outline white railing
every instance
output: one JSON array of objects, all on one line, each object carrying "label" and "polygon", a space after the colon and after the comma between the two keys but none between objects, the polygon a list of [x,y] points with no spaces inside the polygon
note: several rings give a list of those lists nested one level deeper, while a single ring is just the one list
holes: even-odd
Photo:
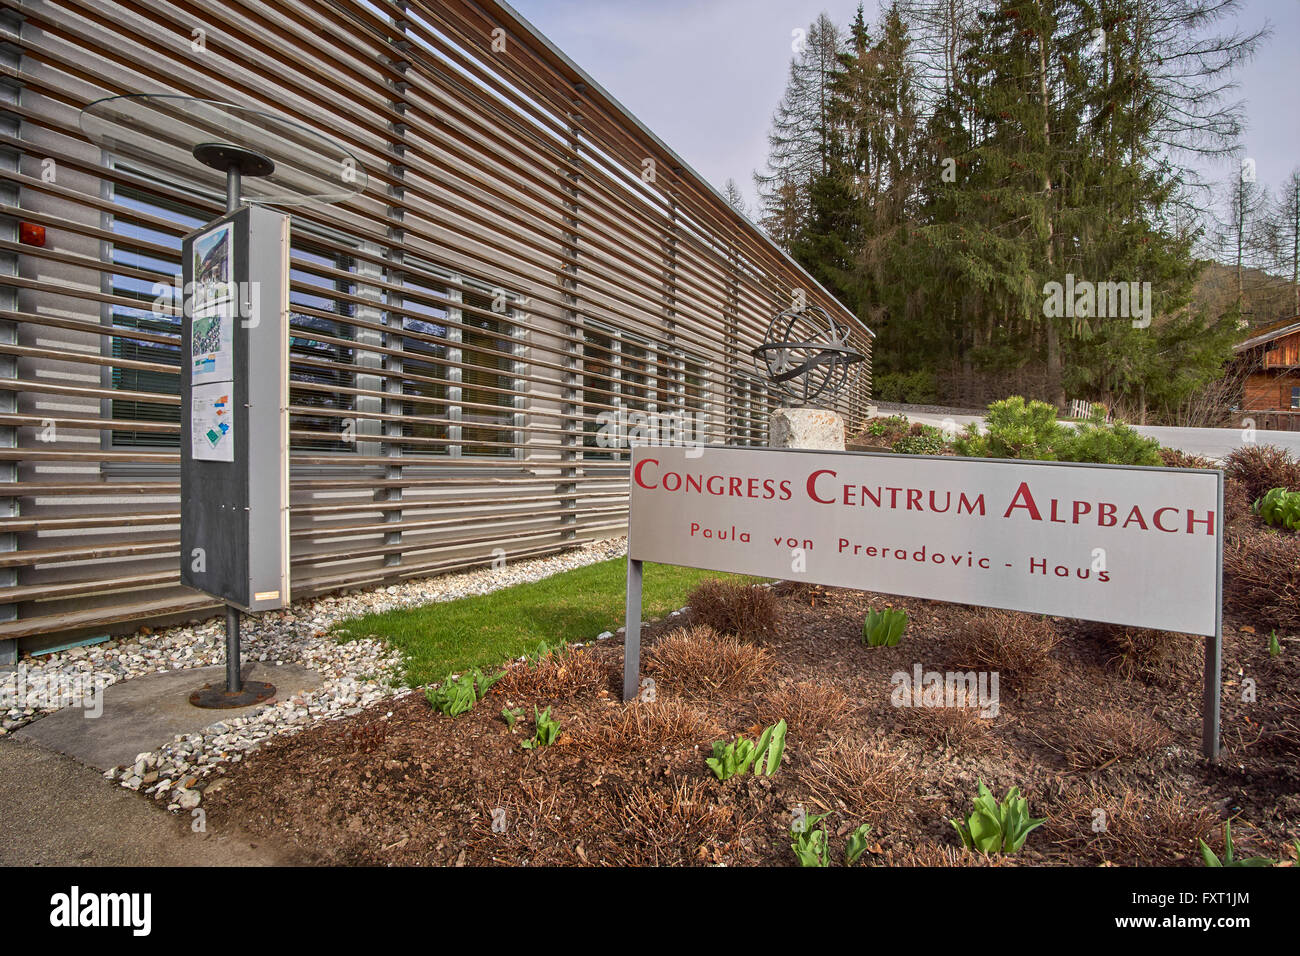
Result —
[{"label": "white railing", "polygon": [[[1093,415],[1094,404],[1084,400],[1076,399],[1070,401],[1068,417],[1071,419],[1088,419]],[[1112,422],[1112,415],[1109,409],[1107,409],[1105,419],[1107,423]]]}]

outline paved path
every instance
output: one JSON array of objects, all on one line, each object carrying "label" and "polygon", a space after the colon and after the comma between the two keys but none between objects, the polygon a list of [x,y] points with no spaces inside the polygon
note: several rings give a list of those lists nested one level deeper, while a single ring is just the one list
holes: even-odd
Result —
[{"label": "paved path", "polygon": [[[188,705],[188,693],[208,681],[224,681],[223,666],[151,674],[112,685],[103,691],[98,708],[66,707],[0,739],[0,866],[96,865],[101,866],[214,866],[287,865],[296,862],[291,852],[262,839],[252,839],[223,824],[219,813],[203,812],[204,831],[195,832],[191,813],[172,814],[153,801],[105,779],[102,770],[134,760],[136,753],[152,751],[175,735],[196,732],[218,720],[250,712],[253,708],[225,711],[201,710]],[[298,665],[245,664],[244,678],[273,681],[283,698],[321,684],[320,675]]]},{"label": "paved path", "polygon": [[[152,752],[178,735],[197,733],[216,722],[250,714],[263,705],[216,711],[196,708],[189,703],[189,693],[210,682],[225,686],[224,665],[194,669],[188,668],[142,676],[113,684],[103,690],[91,707],[69,706],[43,717],[14,732],[13,736],[65,754],[99,771],[134,762],[138,754]],[[241,668],[242,679],[271,682],[277,688],[276,700],[284,700],[322,685],[321,675],[297,664],[272,665],[250,661]]]},{"label": "paved path", "polygon": [[[1134,426],[1139,433],[1159,440],[1163,446],[1179,449],[1187,453],[1221,460],[1237,448],[1248,444],[1243,429],[1190,428],[1155,426]],[[1300,457],[1300,432],[1260,430],[1254,433],[1254,443],[1276,445],[1290,450],[1294,456]],[[952,422],[960,429],[970,422],[983,422],[982,416],[972,415],[942,415],[931,412],[909,412],[901,410],[910,420],[942,427],[945,422]]]},{"label": "paved path", "polygon": [[106,781],[99,772],[61,754],[9,736],[0,740],[0,866],[236,866],[291,865],[297,861],[289,851],[223,826],[218,814],[206,814],[206,833],[193,833],[189,814],[174,815],[138,795]]}]

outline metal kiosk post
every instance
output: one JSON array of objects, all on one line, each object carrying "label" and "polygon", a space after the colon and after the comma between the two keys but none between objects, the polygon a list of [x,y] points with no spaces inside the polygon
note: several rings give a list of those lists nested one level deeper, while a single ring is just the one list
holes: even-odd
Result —
[{"label": "metal kiosk post", "polygon": [[351,152],[316,131],[274,114],[214,101],[167,94],[140,94],[104,98],[87,106],[80,115],[83,132],[108,152],[166,178],[218,195],[224,186],[225,213],[184,238],[180,387],[181,583],[219,599],[226,607],[226,671],[224,684],[208,684],[189,695],[190,704],[204,708],[238,708],[270,699],[277,691],[272,683],[244,679],[241,673],[240,615],[281,608],[290,602],[289,564],[288,415],[290,218],[266,205],[337,202],[364,190],[368,178]]}]

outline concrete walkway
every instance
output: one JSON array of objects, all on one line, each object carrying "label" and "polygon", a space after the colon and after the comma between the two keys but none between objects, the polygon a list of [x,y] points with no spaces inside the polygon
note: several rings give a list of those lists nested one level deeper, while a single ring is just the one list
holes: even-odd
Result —
[{"label": "concrete walkway", "polygon": [[[225,684],[223,665],[146,675],[117,683],[102,690],[101,708],[65,707],[16,731],[13,736],[65,754],[101,771],[135,762],[137,754],[152,752],[178,735],[197,733],[214,723],[249,714],[265,704],[227,710],[200,709],[189,704],[189,693],[208,683]],[[296,664],[273,665],[247,662],[240,671],[244,679],[274,683],[277,692],[274,700],[283,700],[322,685],[320,674]]]},{"label": "concrete walkway", "polygon": [[100,773],[68,757],[11,736],[0,740],[0,866],[244,866],[289,865],[299,862],[290,851],[223,825],[218,813],[205,813],[206,832],[193,832],[190,814],[174,815],[136,794],[106,781]]},{"label": "concrete walkway", "polygon": [[[188,694],[208,681],[224,682],[224,668],[219,666],[148,675],[114,684],[102,692],[102,708],[66,707],[0,739],[0,866],[94,865],[99,866],[213,866],[286,865],[299,862],[294,853],[279,845],[248,837],[205,809],[199,817],[184,812],[174,815],[153,801],[103,778],[104,769],[133,762],[138,753],[153,751],[179,734],[195,733],[218,721],[250,712],[254,707],[224,711],[195,709],[188,702]],[[245,664],[243,677],[275,683],[279,700],[321,685],[320,675],[299,665]]]}]

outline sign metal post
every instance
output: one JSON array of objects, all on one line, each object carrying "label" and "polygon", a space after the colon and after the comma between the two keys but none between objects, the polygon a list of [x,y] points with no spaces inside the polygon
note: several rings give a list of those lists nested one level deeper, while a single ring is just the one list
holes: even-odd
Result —
[{"label": "sign metal post", "polygon": [[640,644],[640,633],[642,617],[642,600],[643,566],[642,561],[632,558],[629,551],[627,562],[627,577],[625,615],[625,650],[623,696],[623,701],[629,701],[639,696]]},{"label": "sign metal post", "polygon": [[[1223,551],[1222,532],[1221,528],[1217,539],[1215,619],[1215,633],[1205,638],[1205,656],[1202,713],[1203,721],[1202,750],[1205,757],[1211,761],[1217,761],[1220,752],[1221,740],[1220,718],[1222,693],[1222,661]],[[1218,488],[1218,512],[1221,524],[1224,511],[1224,485],[1221,477]]]}]

